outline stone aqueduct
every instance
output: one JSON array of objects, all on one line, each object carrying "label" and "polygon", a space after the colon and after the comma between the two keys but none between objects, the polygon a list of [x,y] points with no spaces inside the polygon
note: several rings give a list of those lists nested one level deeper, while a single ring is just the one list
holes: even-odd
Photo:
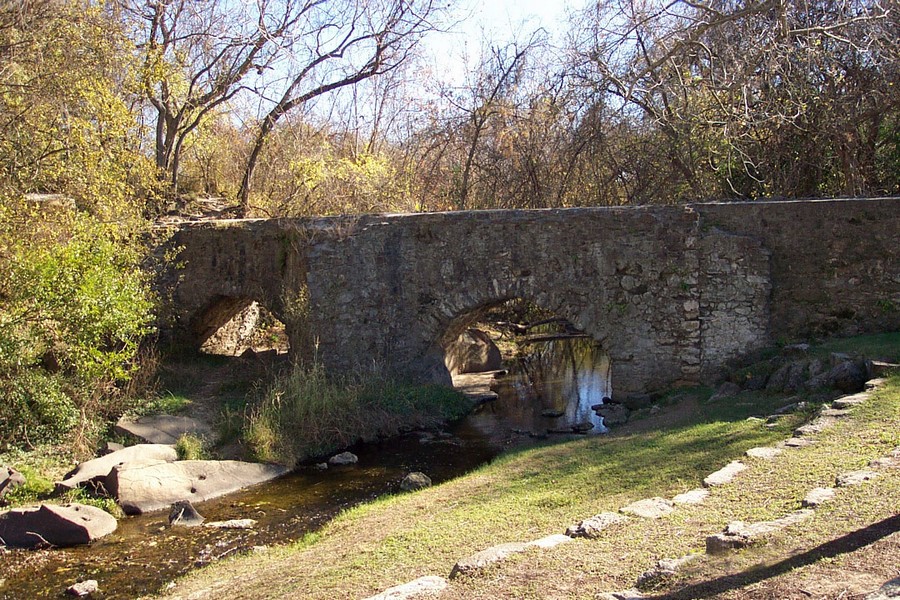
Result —
[{"label": "stone aqueduct", "polygon": [[666,207],[589,208],[524,211],[487,211],[288,220],[238,220],[189,223],[178,226],[169,243],[180,248],[178,266],[159,279],[171,306],[163,331],[198,345],[251,301],[258,301],[287,325],[293,353],[316,356],[332,371],[373,368],[420,381],[450,383],[442,349],[485,308],[512,298],[524,298],[566,319],[598,341],[610,354],[616,393],[648,391],[680,382],[710,381],[730,360],[777,341],[808,337],[900,330],[900,198],[727,203]]}]

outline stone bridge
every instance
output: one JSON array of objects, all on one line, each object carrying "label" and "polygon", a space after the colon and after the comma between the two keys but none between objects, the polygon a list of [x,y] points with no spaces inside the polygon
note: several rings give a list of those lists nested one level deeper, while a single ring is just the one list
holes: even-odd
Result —
[{"label": "stone bridge", "polygon": [[492,211],[349,217],[302,220],[243,220],[188,223],[178,226],[170,242],[180,248],[178,267],[160,278],[171,308],[164,330],[197,346],[251,301],[258,301],[287,325],[293,354],[320,359],[332,372],[374,368],[414,380],[449,383],[443,348],[487,308],[516,297],[528,300],[565,319],[594,338],[610,355],[616,393],[647,391],[677,383],[711,381],[730,360],[778,341],[900,329],[900,199],[869,199],[725,203],[682,206]]}]

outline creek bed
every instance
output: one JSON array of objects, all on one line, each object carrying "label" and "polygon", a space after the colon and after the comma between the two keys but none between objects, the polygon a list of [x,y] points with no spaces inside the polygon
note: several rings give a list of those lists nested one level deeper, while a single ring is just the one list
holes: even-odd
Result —
[{"label": "creek bed", "polygon": [[[590,405],[609,393],[609,360],[587,346],[573,355],[570,344],[545,345],[539,361],[534,360],[497,382],[500,398],[481,406],[444,433],[413,433],[379,443],[359,445],[351,449],[360,459],[355,465],[319,471],[307,466],[284,477],[216,500],[195,505],[207,521],[254,518],[257,526],[247,530],[223,530],[200,527],[169,527],[167,511],[122,519],[116,532],[88,546],[42,551],[14,550],[0,553],[0,600],[61,598],[66,588],[80,579],[96,579],[101,589],[90,597],[100,599],[128,599],[154,593],[192,569],[235,553],[265,551],[265,547],[293,542],[318,529],[343,510],[399,490],[399,483],[408,472],[423,471],[437,484],[459,476],[487,462],[509,448],[531,445],[555,427],[566,427],[586,419]],[[546,411],[557,409],[558,417],[546,417]],[[606,431],[600,422],[594,433]]]}]

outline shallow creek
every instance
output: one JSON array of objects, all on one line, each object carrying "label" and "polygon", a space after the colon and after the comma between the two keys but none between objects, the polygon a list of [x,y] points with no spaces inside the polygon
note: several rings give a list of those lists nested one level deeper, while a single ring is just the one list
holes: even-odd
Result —
[{"label": "shallow creek", "polygon": [[92,598],[125,599],[152,593],[191,569],[237,552],[262,552],[270,545],[288,543],[316,530],[344,509],[399,490],[399,482],[410,471],[423,471],[437,484],[455,478],[489,461],[508,448],[532,444],[552,430],[567,431],[572,425],[588,422],[595,424],[592,434],[606,430],[590,408],[610,393],[608,359],[591,345],[570,340],[545,343],[509,375],[496,382],[500,398],[479,407],[463,420],[441,433],[413,433],[379,443],[360,445],[351,450],[359,456],[359,464],[319,471],[306,467],[276,481],[195,506],[207,521],[252,518],[258,522],[252,530],[169,527],[166,512],[122,519],[115,533],[89,546],[45,551],[12,551],[0,554],[0,599],[60,598],[67,586],[81,579],[97,579],[101,588]]}]

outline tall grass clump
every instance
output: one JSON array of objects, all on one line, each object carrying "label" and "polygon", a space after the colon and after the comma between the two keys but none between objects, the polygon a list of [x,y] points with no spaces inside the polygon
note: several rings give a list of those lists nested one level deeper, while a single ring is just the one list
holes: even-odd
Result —
[{"label": "tall grass clump", "polygon": [[328,376],[320,363],[297,365],[285,375],[279,377],[248,407],[247,420],[244,436],[255,458],[259,460],[276,462],[292,466],[304,459],[325,454],[361,441],[369,441],[397,434],[408,428],[432,427],[465,414],[472,406],[469,400],[454,390],[434,385],[423,386],[410,384],[372,374],[333,378]]}]

